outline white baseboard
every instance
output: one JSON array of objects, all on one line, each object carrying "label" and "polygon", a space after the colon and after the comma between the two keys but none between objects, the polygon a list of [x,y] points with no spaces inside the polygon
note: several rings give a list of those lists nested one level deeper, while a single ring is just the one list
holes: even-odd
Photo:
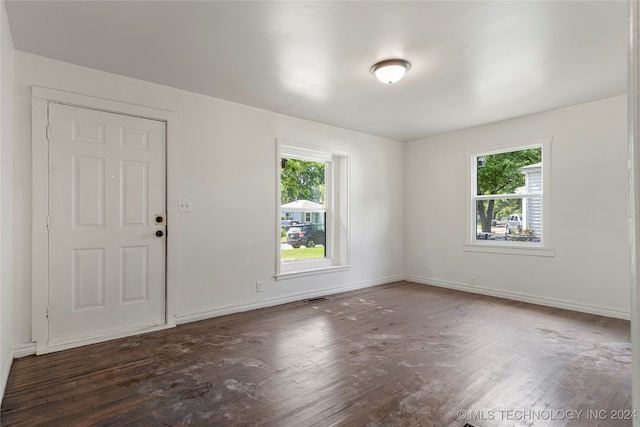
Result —
[{"label": "white baseboard", "polygon": [[371,287],[394,282],[404,280],[404,276],[393,276],[371,281],[353,283],[346,285],[314,292],[292,294],[284,297],[270,299],[248,304],[243,304],[227,306],[203,312],[177,316],[175,320],[177,324],[182,324],[211,318],[236,313],[275,306],[310,298],[314,298],[343,292]]},{"label": "white baseboard", "polygon": [[405,280],[417,283],[480,294],[535,304],[570,310],[580,312],[627,320],[630,320],[631,314],[627,312],[604,307],[600,307],[578,304],[572,302],[531,295],[527,294],[474,286],[442,280],[418,277],[414,276],[405,276]]},{"label": "white baseboard", "polygon": [[36,354],[36,345],[35,341],[30,343],[22,344],[17,346],[13,346],[12,355],[13,353],[13,358],[20,358]]},{"label": "white baseboard", "polygon": [[10,347],[9,350],[5,356],[5,358],[2,364],[2,370],[0,380],[0,401],[2,401],[4,397],[4,393],[6,389],[6,386],[13,360],[12,351]]},{"label": "white baseboard", "polygon": [[36,345],[36,354],[40,355],[69,349],[108,341],[116,339],[168,329],[175,327],[175,323],[174,322],[152,326],[137,327],[125,330],[120,330],[102,335],[93,337],[85,337],[63,342],[54,343],[50,343],[40,346]]}]

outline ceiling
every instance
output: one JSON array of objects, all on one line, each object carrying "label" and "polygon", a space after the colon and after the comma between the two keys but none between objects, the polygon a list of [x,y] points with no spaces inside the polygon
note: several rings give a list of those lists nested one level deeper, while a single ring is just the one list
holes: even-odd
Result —
[{"label": "ceiling", "polygon": [[[5,1],[15,48],[39,55],[303,118],[403,141],[420,138],[626,93],[626,1],[441,1],[315,1],[67,1]],[[398,57],[413,63],[404,79],[393,85],[383,85],[369,71],[376,61]]]}]

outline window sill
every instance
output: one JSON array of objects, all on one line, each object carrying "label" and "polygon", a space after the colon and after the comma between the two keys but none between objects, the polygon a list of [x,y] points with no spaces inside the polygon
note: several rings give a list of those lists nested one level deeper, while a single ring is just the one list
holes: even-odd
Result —
[{"label": "window sill", "polygon": [[349,265],[340,265],[338,266],[333,266],[317,268],[296,271],[292,271],[282,272],[275,275],[276,280],[283,280],[314,275],[332,273],[346,271],[350,270],[351,266]]},{"label": "window sill", "polygon": [[464,248],[465,252],[475,252],[494,253],[516,255],[551,257],[555,256],[555,251],[552,249],[544,247],[535,247],[515,245],[509,245],[475,244],[465,244]]}]

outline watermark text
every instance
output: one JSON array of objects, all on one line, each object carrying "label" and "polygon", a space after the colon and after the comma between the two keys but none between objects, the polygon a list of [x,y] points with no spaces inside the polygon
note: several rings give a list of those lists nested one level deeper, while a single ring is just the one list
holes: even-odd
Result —
[{"label": "watermark text", "polygon": [[578,420],[633,420],[637,418],[637,411],[629,410],[608,410],[600,409],[560,410],[544,409],[540,410],[526,409],[517,409],[503,410],[499,409],[483,410],[470,410],[458,410],[456,416],[458,420],[479,421],[490,421],[494,420],[503,421],[555,421]]}]

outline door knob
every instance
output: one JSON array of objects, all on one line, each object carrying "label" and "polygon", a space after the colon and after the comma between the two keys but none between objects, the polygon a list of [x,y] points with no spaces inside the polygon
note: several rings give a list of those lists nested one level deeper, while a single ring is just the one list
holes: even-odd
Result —
[{"label": "door knob", "polygon": [[162,237],[164,234],[165,233],[161,230],[157,230],[155,234],[156,234],[157,237]]}]

